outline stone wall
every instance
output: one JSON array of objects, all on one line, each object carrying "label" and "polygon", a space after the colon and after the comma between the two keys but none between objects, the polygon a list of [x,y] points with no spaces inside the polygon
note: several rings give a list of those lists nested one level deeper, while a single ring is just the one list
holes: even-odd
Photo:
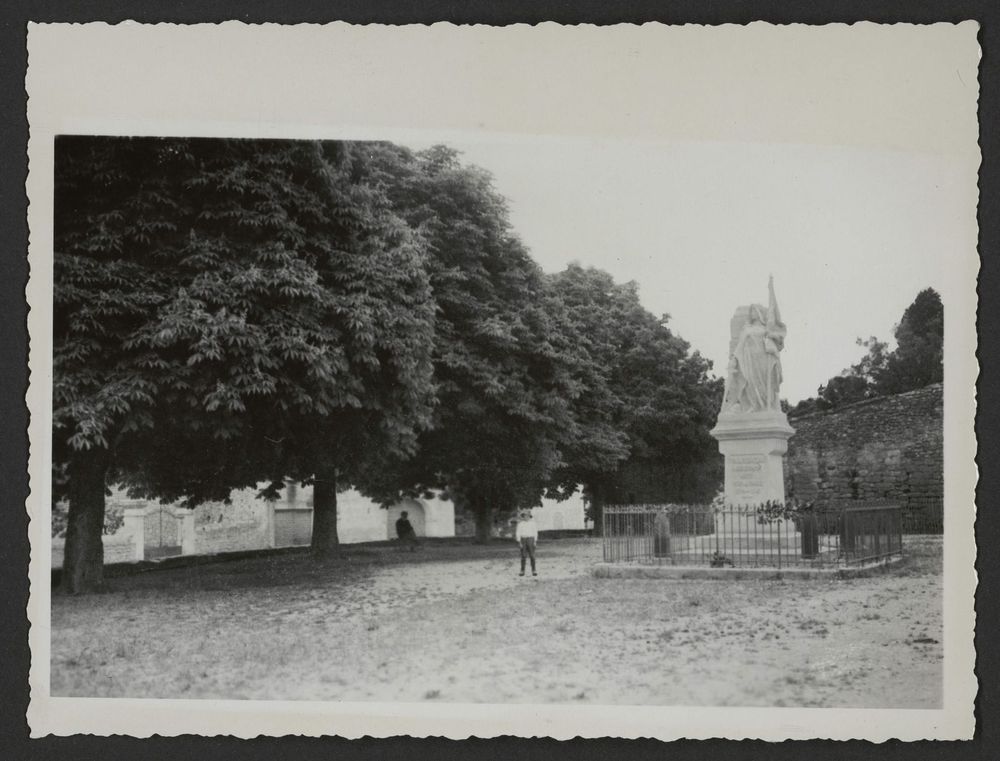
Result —
[{"label": "stone wall", "polygon": [[[233,491],[229,504],[218,502],[203,503],[192,511],[180,506],[130,498],[119,488],[114,488],[107,503],[116,513],[117,532],[104,535],[105,563],[151,560],[182,554],[203,555],[310,544],[312,526],[313,488],[289,484],[277,500],[269,503],[257,497],[259,487]],[[455,535],[454,507],[451,502],[433,496],[416,500],[408,499],[386,509],[353,490],[338,493],[338,535],[343,544],[395,539],[395,521],[403,509],[407,509],[419,536],[448,537]],[[63,536],[52,536],[52,567],[62,566],[65,540]]]},{"label": "stone wall", "polygon": [[[192,511],[179,506],[129,498],[121,489],[115,488],[107,501],[125,516],[117,531],[104,537],[106,563],[131,562],[142,559],[151,560],[181,554],[210,554],[310,544],[313,501],[313,488],[289,484],[277,500],[268,503],[257,497],[257,488],[233,491],[229,504],[218,502],[203,503]],[[396,538],[395,521],[405,509],[419,537],[444,537],[475,533],[471,517],[464,513],[458,514],[450,501],[435,495],[403,500],[387,509],[352,490],[338,493],[338,535],[343,544],[390,540]],[[578,492],[565,501],[546,500],[535,512],[540,531],[585,528],[583,496]],[[65,540],[61,537],[52,537],[52,567],[61,567]],[[512,529],[508,521],[498,518],[495,532],[498,536],[509,534]]]},{"label": "stone wall", "polygon": [[544,499],[541,507],[534,510],[533,514],[539,531],[581,530],[587,527],[585,503],[581,489],[563,501]]},{"label": "stone wall", "polygon": [[[105,564],[132,562],[136,560],[136,551],[135,542],[131,534],[127,532],[120,532],[113,535],[106,535],[102,537]],[[65,538],[60,537],[52,539],[51,550],[51,568],[62,568],[65,548]]]},{"label": "stone wall", "polygon": [[230,505],[215,502],[199,505],[195,510],[195,545],[197,554],[209,554],[256,549],[269,546],[268,514],[269,506],[265,501],[256,498],[256,490],[247,489],[233,492]]},{"label": "stone wall", "polygon": [[936,384],[912,392],[869,400],[831,411],[810,414],[789,420],[796,433],[789,439],[785,465],[786,496],[826,504],[837,501],[860,500],[895,500],[909,511],[939,508],[943,498],[943,413],[942,384]]},{"label": "stone wall", "polygon": [[[543,498],[541,505],[533,508],[532,513],[539,531],[578,531],[588,529],[591,525],[586,518],[586,506],[582,490],[578,490],[565,500]],[[471,512],[461,510],[453,511],[454,535],[459,536],[471,537],[475,535],[475,519]],[[497,514],[492,529],[492,536],[502,538],[513,536],[513,514]]]},{"label": "stone wall", "polygon": [[[354,543],[374,541],[384,541],[395,537],[395,520],[399,518],[398,511],[390,520],[389,511],[353,490],[338,493],[338,533],[341,543]],[[411,513],[412,523],[418,527],[418,535],[424,535],[424,522],[417,515],[417,511],[410,505],[408,500],[404,500]]]}]

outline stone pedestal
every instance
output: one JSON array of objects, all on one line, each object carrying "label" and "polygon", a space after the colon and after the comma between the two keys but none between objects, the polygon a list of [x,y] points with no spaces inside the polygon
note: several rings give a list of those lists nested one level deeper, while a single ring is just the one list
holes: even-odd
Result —
[{"label": "stone pedestal", "polygon": [[784,413],[778,411],[743,413],[720,413],[716,427],[709,433],[719,441],[719,448],[725,459],[725,497],[728,505],[754,505],[769,501],[785,501],[782,455],[787,451],[787,440],[794,433]]}]

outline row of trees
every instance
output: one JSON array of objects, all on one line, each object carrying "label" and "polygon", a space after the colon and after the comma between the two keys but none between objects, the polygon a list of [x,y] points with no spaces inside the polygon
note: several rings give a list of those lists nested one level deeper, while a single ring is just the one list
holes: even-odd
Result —
[{"label": "row of trees", "polygon": [[898,347],[890,351],[887,344],[873,336],[866,340],[858,339],[857,343],[868,351],[858,362],[817,388],[817,396],[803,400],[787,412],[791,417],[817,411],[828,410],[867,399],[919,389],[943,381],[943,355],[944,321],[943,307],[939,294],[930,287],[920,292],[904,312],[893,333]]},{"label": "row of trees", "polygon": [[274,496],[288,479],[314,486],[313,550],[321,554],[337,546],[337,491],[349,485],[387,503],[404,494],[442,488],[476,516],[477,536],[485,541],[496,512],[537,503],[543,493],[566,495],[582,484],[598,511],[625,466],[650,462],[690,469],[717,468],[709,430],[721,395],[720,382],[709,376],[710,365],[640,305],[634,284],[619,285],[601,271],[575,266],[553,276],[542,273],[511,228],[504,202],[485,171],[465,165],[446,147],[417,152],[386,143],[60,137],[56,142],[53,427],[54,499],[69,501],[63,585],[68,592],[88,591],[102,581],[104,500],[108,484],[122,484],[138,495],[193,504],[226,498],[232,490],[267,483],[263,496]]}]

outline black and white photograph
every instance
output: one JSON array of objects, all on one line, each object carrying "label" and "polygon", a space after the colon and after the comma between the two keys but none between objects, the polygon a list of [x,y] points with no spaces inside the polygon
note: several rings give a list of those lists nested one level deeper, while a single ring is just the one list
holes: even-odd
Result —
[{"label": "black and white photograph", "polygon": [[[217,28],[33,26],[29,33],[31,430],[32,733],[450,735],[960,738],[972,733],[975,479],[977,68],[976,24],[926,26],[505,28],[413,27]],[[108,79],[107,61],[174,48],[190,51],[144,85],[139,64]],[[93,54],[67,75],[65,45],[92,46]],[[282,66],[307,71],[314,87],[282,78]],[[204,82],[187,78],[212,55]],[[255,63],[243,58],[256,44],[269,52]]]}]

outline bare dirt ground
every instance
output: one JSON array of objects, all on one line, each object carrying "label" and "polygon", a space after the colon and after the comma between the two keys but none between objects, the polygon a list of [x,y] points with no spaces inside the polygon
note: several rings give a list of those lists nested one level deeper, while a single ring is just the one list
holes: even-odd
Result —
[{"label": "bare dirt ground", "polygon": [[578,702],[627,704],[933,708],[942,705],[942,548],[940,538],[906,537],[907,559],[890,570],[864,578],[810,581],[595,579],[589,567],[601,557],[599,539],[541,541],[538,579],[517,577],[517,546],[507,540],[488,547],[427,543],[415,554],[388,548],[349,548],[343,558],[317,563],[304,553],[159,571],[109,580],[107,592],[87,597],[53,597],[51,692],[58,696],[80,696],[480,702]]}]

